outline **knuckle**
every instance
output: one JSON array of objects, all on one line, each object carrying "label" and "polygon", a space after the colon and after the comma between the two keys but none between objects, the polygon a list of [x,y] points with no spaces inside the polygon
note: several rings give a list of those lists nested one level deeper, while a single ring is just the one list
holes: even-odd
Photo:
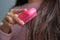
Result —
[{"label": "knuckle", "polygon": [[6,15],[11,15],[11,13],[7,13]]},{"label": "knuckle", "polygon": [[14,10],[16,9],[11,9],[11,11],[10,12],[16,11]]}]

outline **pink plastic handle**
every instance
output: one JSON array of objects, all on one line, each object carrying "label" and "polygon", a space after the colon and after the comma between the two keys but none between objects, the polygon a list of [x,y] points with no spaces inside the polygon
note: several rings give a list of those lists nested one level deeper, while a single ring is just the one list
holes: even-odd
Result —
[{"label": "pink plastic handle", "polygon": [[36,16],[37,16],[37,13],[35,8],[29,8],[31,9],[26,9],[28,10],[23,12],[18,16],[19,20],[20,18],[24,23],[25,24],[31,20]]}]

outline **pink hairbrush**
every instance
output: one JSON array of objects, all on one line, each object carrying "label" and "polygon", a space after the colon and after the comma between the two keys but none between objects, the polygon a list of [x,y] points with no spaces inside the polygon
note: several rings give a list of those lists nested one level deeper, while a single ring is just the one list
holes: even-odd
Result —
[{"label": "pink hairbrush", "polygon": [[29,9],[28,9],[20,14],[19,14],[18,18],[24,23],[23,25],[30,21],[31,20],[36,16],[37,16],[37,13],[35,8],[31,8]]}]

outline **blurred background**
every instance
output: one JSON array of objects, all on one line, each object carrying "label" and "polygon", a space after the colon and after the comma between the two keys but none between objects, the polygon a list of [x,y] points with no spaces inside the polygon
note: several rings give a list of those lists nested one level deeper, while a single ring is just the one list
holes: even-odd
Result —
[{"label": "blurred background", "polygon": [[15,5],[15,1],[17,0],[0,0],[0,23],[3,18],[4,18],[5,14],[7,14],[8,13],[10,8]]}]

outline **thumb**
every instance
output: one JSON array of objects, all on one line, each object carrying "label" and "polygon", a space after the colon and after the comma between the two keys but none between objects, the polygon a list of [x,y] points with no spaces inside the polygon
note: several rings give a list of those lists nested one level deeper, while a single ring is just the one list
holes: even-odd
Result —
[{"label": "thumb", "polygon": [[24,25],[24,22],[20,19],[19,19],[17,14],[15,14],[14,19],[15,22],[19,24]]}]

